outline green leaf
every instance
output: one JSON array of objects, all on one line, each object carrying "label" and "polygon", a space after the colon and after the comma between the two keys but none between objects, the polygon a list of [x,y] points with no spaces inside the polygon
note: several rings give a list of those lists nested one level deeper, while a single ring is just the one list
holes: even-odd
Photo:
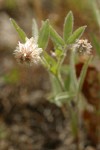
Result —
[{"label": "green leaf", "polygon": [[94,0],[92,1],[90,1],[90,6],[91,4],[90,8],[92,5],[92,10],[94,14],[94,15],[99,27],[100,27],[100,10],[98,6],[98,3]]},{"label": "green leaf", "polygon": [[85,63],[81,71],[80,76],[78,82],[78,91],[76,92],[80,92],[82,88],[87,71],[88,67],[88,66],[92,58],[92,56],[90,56]]},{"label": "green leaf", "polygon": [[71,36],[73,29],[73,13],[70,11],[66,17],[65,20],[64,24],[64,28],[63,35],[65,43],[66,43],[69,37],[70,36]]},{"label": "green leaf", "polygon": [[39,47],[40,47],[44,49],[46,48],[48,42],[49,36],[49,22],[47,19],[45,22],[44,21],[40,30],[38,41]]},{"label": "green leaf", "polygon": [[56,64],[52,65],[52,67],[50,69],[50,71],[54,74],[58,73],[57,72],[57,66],[58,68],[57,64]]},{"label": "green leaf", "polygon": [[44,52],[44,57],[50,66],[55,64],[56,63],[55,59],[51,56],[45,51]]},{"label": "green leaf", "polygon": [[75,95],[74,93],[68,92],[60,92],[62,93],[57,93],[57,96],[55,97],[55,101],[60,101],[61,103],[65,103],[66,101],[66,104],[68,99],[72,99]]},{"label": "green leaf", "polygon": [[38,41],[38,27],[37,23],[35,19],[33,19],[32,23],[33,21],[32,28],[32,34],[35,40]]},{"label": "green leaf", "polygon": [[100,58],[100,42],[94,34],[91,35],[92,39],[92,42],[94,46],[96,49],[96,51]]},{"label": "green leaf", "polygon": [[86,27],[87,26],[83,26],[81,27],[80,27],[76,30],[75,30],[71,36],[69,38],[67,42],[67,44],[72,44],[73,43],[83,35],[81,34],[83,34]]},{"label": "green leaf", "polygon": [[69,73],[66,78],[64,84],[65,82],[65,86],[66,90],[69,90],[71,82],[71,78]]},{"label": "green leaf", "polygon": [[63,55],[63,51],[60,49],[55,49],[56,58],[57,60]]},{"label": "green leaf", "polygon": [[26,41],[26,37],[27,37],[25,33],[18,25],[14,19],[10,18],[11,22],[15,28],[21,40],[24,42]]},{"label": "green leaf", "polygon": [[64,42],[62,38],[61,39],[61,35],[60,37],[57,32],[54,30],[52,26],[50,26],[50,36],[51,38],[54,43],[54,45],[58,47],[59,46],[63,46],[64,44]]},{"label": "green leaf", "polygon": [[52,92],[55,97],[59,92],[63,91],[62,90],[55,76],[51,74],[50,75],[50,79],[52,88]]},{"label": "green leaf", "polygon": [[57,64],[54,58],[51,56],[45,51],[44,52],[44,57],[48,65],[48,67],[49,71],[53,73],[54,74],[56,74],[57,70]]},{"label": "green leaf", "polygon": [[67,75],[69,74],[70,70],[70,66],[67,64],[63,64],[63,66],[61,66],[61,70],[62,74]]},{"label": "green leaf", "polygon": [[70,77],[71,81],[70,88],[71,90],[76,91],[78,86],[77,81],[77,77],[76,73],[75,62],[76,52],[75,51],[71,51],[70,60]]}]

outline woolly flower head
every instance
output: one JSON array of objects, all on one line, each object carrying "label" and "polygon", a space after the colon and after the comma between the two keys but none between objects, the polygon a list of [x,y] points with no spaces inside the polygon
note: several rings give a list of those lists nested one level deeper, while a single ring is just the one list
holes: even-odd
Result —
[{"label": "woolly flower head", "polygon": [[89,42],[88,44],[88,40],[86,39],[82,39],[80,40],[76,40],[75,45],[74,43],[72,47],[81,55],[87,54],[88,55],[92,54],[92,46]]},{"label": "woolly flower head", "polygon": [[24,43],[20,43],[19,41],[17,48],[16,46],[16,50],[14,52],[15,58],[16,58],[18,62],[22,63],[37,64],[38,64],[41,58],[40,57],[41,54],[43,50],[41,49],[43,48],[39,48],[37,43],[34,39],[33,37],[29,39],[27,38],[26,37],[26,42]]}]

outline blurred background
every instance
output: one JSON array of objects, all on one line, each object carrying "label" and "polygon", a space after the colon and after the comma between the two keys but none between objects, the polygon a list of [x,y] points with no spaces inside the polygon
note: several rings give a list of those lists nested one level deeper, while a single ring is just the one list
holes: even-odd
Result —
[{"label": "blurred background", "polygon": [[[49,18],[52,25],[53,25],[60,35],[62,35],[62,31],[64,19],[67,13],[72,10],[75,19],[75,23],[74,30],[80,26],[87,25],[86,31],[83,38],[88,38],[92,42],[91,34],[94,34],[100,40],[100,10],[100,0],[86,0],[82,1],[78,0],[0,0],[0,150],[55,150],[66,150],[66,146],[68,147],[67,150],[74,150],[74,145],[71,134],[68,114],[65,119],[60,108],[48,102],[44,95],[50,91],[50,83],[48,74],[45,69],[41,66],[33,67],[18,65],[13,55],[13,51],[16,47],[19,38],[17,34],[10,21],[10,18],[13,18],[26,33],[29,38],[32,34],[32,19],[35,18],[40,28],[41,25],[41,21]],[[86,112],[83,118],[88,119],[89,124],[87,126],[87,121],[84,121],[86,125],[86,134],[83,136],[84,130],[81,137],[83,138],[81,141],[84,146],[84,150],[97,150],[96,145],[97,140],[94,131],[96,127],[97,121],[98,119],[100,122],[100,118],[94,119],[96,115]],[[100,62],[95,48],[93,48],[96,59],[94,65],[97,66],[98,72],[100,67],[97,63]],[[97,72],[97,74],[93,73],[93,84],[95,81],[96,75],[100,73]],[[52,45],[50,43],[48,49],[52,49]],[[95,107],[94,101],[92,104]],[[96,105],[98,105],[98,99]],[[90,128],[90,125],[94,125]],[[98,81],[96,79],[96,84]],[[93,124],[94,121],[96,124]]]}]

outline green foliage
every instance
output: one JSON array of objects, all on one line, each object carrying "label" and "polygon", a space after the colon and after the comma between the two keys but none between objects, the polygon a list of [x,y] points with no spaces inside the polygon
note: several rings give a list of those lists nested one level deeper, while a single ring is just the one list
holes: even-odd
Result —
[{"label": "green foliage", "polygon": [[61,49],[57,49],[56,48],[55,53],[57,59],[63,55],[63,51]]},{"label": "green foliage", "polygon": [[65,19],[64,26],[63,36],[65,43],[66,43],[68,39],[71,35],[73,31],[73,13],[70,11],[66,17]]},{"label": "green foliage", "polygon": [[35,19],[33,19],[32,24],[32,34],[35,40],[38,41],[39,34],[38,27],[37,23]]},{"label": "green foliage", "polygon": [[97,23],[100,29],[100,10],[98,6],[96,1],[94,0],[90,1],[92,0],[89,0],[91,8],[92,8],[92,11],[95,17]]},{"label": "green foliage", "polygon": [[75,50],[73,51],[72,49],[70,57],[70,79],[71,81],[70,86],[70,90],[76,91],[77,89],[77,85],[78,87],[77,82],[77,78],[76,74],[75,61],[76,54]]},{"label": "green foliage", "polygon": [[97,35],[93,34],[91,35],[92,39],[93,46],[94,46],[97,53],[100,58],[100,40],[95,36]]},{"label": "green foliage", "polygon": [[66,102],[74,98],[75,94],[76,93],[68,92],[60,92],[62,93],[57,93],[56,97],[55,98],[56,103],[57,101],[61,103],[68,103]]},{"label": "green foliage", "polygon": [[68,92],[70,89],[71,80],[70,73],[68,72],[67,76],[64,82],[65,83],[65,87]]},{"label": "green foliage", "polygon": [[67,44],[72,44],[78,39],[82,36],[85,30],[86,26],[81,26],[83,27],[80,27],[74,31],[72,35],[68,38]]},{"label": "green foliage", "polygon": [[53,98],[52,102],[53,101],[54,102],[55,101],[54,98],[58,93],[62,91],[62,90],[58,81],[56,77],[50,73],[50,78],[52,89],[51,93],[52,92],[51,94]]},{"label": "green foliage", "polygon": [[53,73],[54,74],[56,74],[57,70],[57,63],[54,58],[49,55],[48,53],[44,52],[45,60],[46,60],[48,64],[47,68],[48,66],[49,71]]},{"label": "green foliage", "polygon": [[55,47],[60,47],[64,46],[64,42],[60,35],[54,30],[52,26],[50,26],[50,36],[53,42]]},{"label": "green foliage", "polygon": [[10,18],[11,22],[16,30],[19,36],[23,43],[24,42],[26,41],[26,37],[27,37],[25,33],[18,25],[15,20],[11,18],[11,20]]},{"label": "green foliage", "polygon": [[76,92],[80,92],[82,89],[82,88],[85,78],[89,64],[91,61],[92,57],[89,57],[86,61],[82,68],[80,76],[78,82],[78,91]]},{"label": "green foliage", "polygon": [[38,43],[39,47],[43,48],[43,51],[45,49],[48,43],[49,35],[49,22],[47,19],[42,25],[41,29],[40,30],[38,41]]}]

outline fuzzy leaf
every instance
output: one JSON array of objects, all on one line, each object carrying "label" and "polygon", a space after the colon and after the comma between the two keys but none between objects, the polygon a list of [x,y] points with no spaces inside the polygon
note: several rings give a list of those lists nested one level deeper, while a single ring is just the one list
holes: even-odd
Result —
[{"label": "fuzzy leaf", "polygon": [[55,100],[56,101],[64,102],[65,103],[66,101],[66,104],[68,99],[72,99],[75,95],[74,93],[68,92],[63,92],[61,93],[57,93],[57,97],[56,95]]},{"label": "fuzzy leaf", "polygon": [[53,96],[55,96],[62,91],[60,86],[55,76],[51,74],[50,73],[50,78],[52,89]]},{"label": "fuzzy leaf", "polygon": [[73,13],[70,11],[66,17],[65,20],[64,24],[64,28],[63,35],[65,43],[66,43],[69,37],[70,36],[71,36],[73,29]]},{"label": "fuzzy leaf", "polygon": [[78,91],[79,93],[82,89],[82,88],[85,78],[89,64],[92,58],[92,56],[88,58],[83,67],[81,71],[80,76],[78,82]]},{"label": "fuzzy leaf", "polygon": [[49,36],[49,22],[47,19],[42,25],[41,29],[40,30],[38,42],[39,46],[40,47],[44,49],[46,48],[48,42]]},{"label": "fuzzy leaf", "polygon": [[94,34],[90,35],[92,36],[92,42],[95,48],[97,53],[99,56],[100,58],[100,43],[96,36]]},{"label": "fuzzy leaf", "polygon": [[55,53],[57,57],[58,60],[63,54],[63,51],[59,49],[57,49],[56,48]]},{"label": "fuzzy leaf", "polygon": [[90,6],[91,4],[90,8],[92,5],[92,10],[94,14],[94,15],[99,27],[100,27],[100,10],[98,6],[98,2],[97,4],[95,0],[92,1],[90,1]]},{"label": "fuzzy leaf", "polygon": [[27,36],[26,35],[24,31],[19,27],[15,20],[11,18],[11,20],[10,18],[11,22],[16,30],[20,38],[23,42],[27,41],[25,40]]},{"label": "fuzzy leaf", "polygon": [[80,27],[76,30],[75,30],[71,36],[69,38],[67,42],[67,44],[72,44],[73,43],[83,35],[81,34],[83,34],[86,27],[87,26],[83,26],[81,27]]},{"label": "fuzzy leaf", "polygon": [[64,42],[62,38],[61,39],[61,35],[60,37],[57,32],[54,30],[52,26],[50,26],[50,34],[51,38],[54,43],[55,46],[63,46],[64,44]]},{"label": "fuzzy leaf", "polygon": [[65,86],[66,90],[69,90],[71,82],[71,79],[70,74],[68,74],[64,83],[65,83]]},{"label": "fuzzy leaf", "polygon": [[38,27],[37,23],[35,19],[33,19],[32,23],[33,21],[32,30],[32,34],[35,40],[38,41]]}]

